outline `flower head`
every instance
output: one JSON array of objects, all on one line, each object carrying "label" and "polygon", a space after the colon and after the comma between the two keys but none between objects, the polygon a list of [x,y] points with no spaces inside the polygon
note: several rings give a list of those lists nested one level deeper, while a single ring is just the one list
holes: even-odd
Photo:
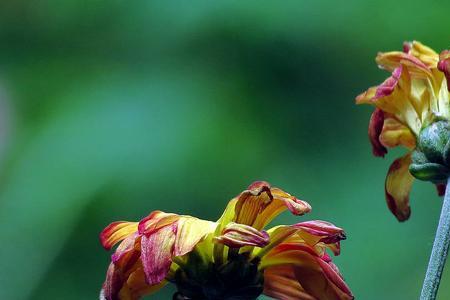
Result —
[{"label": "flower head", "polygon": [[174,295],[174,299],[256,299],[261,293],[280,299],[324,299],[328,300],[353,299],[352,294],[326,250],[328,249],[337,256],[340,252],[340,241],[345,239],[344,231],[330,223],[322,221],[310,221],[289,225],[276,226],[265,231],[265,226],[274,218],[286,209],[296,215],[303,215],[311,210],[310,205],[265,182],[256,182],[229,202],[221,218],[216,223],[191,217],[155,211],[139,222],[116,222],[109,225],[100,235],[101,243],[107,250],[119,243],[112,258],[101,293],[100,299],[115,300],[128,300],[137,299],[155,292],[169,282],[176,285],[178,292]]},{"label": "flower head", "polygon": [[448,177],[450,169],[450,98],[449,94],[450,82],[450,53],[447,49],[439,55],[433,50],[417,41],[403,43],[403,51],[394,51],[377,54],[376,61],[379,67],[392,74],[382,84],[370,88],[356,98],[356,104],[369,104],[375,107],[369,123],[369,137],[374,155],[384,157],[388,148],[403,146],[408,150],[407,154],[395,160],[390,167],[385,183],[385,190],[386,200],[389,208],[399,221],[404,221],[410,217],[409,194],[414,178],[430,181],[437,184],[439,193],[442,194],[442,182]]}]

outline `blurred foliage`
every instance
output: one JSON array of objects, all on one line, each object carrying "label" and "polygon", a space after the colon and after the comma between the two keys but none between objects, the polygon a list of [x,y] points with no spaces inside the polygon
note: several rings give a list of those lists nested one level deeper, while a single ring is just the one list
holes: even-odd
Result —
[{"label": "blurred foliage", "polygon": [[[381,1],[375,2],[279,1],[210,1],[169,2],[161,1],[96,1],[9,0],[0,2],[0,136],[1,140],[0,222],[1,254],[0,299],[96,299],[104,277],[110,255],[99,246],[98,234],[109,222],[120,219],[137,220],[156,209],[214,219],[220,215],[227,201],[255,180],[266,180],[311,203],[315,211],[303,219],[321,219],[331,221],[346,229],[348,236],[337,262],[358,299],[412,299],[418,297],[431,246],[441,203],[430,184],[416,184],[412,194],[412,219],[404,224],[398,224],[385,206],[383,184],[389,163],[399,152],[392,153],[384,160],[372,157],[366,134],[370,108],[354,106],[354,97],[366,88],[383,80],[388,75],[377,69],[373,59],[377,51],[400,49],[403,40],[417,39],[438,50],[448,47],[448,1]],[[450,268],[446,268],[439,299],[450,298]],[[289,223],[299,220],[285,213],[277,222]],[[168,299],[172,292],[169,288],[153,298]]]}]

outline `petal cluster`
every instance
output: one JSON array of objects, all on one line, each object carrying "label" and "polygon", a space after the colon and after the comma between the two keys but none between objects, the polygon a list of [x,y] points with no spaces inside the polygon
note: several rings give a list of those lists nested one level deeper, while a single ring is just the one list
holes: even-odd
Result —
[{"label": "petal cluster", "polygon": [[399,221],[407,220],[410,216],[409,195],[414,178],[409,171],[412,153],[418,146],[420,133],[425,128],[438,120],[450,120],[449,84],[450,80],[450,55],[448,50],[443,51],[440,55],[430,48],[416,41],[403,43],[403,51],[396,51],[380,53],[376,56],[376,61],[380,68],[392,73],[382,84],[370,88],[356,98],[356,104],[369,104],[375,107],[369,122],[369,137],[374,155],[384,157],[388,148],[404,146],[408,151],[404,156],[395,160],[390,167],[385,183],[386,200],[389,208]]},{"label": "petal cluster", "polygon": [[119,244],[113,255],[101,293],[101,299],[113,300],[120,299],[134,300],[153,293],[169,282],[173,283],[177,286],[180,296],[193,298],[200,293],[202,299],[223,299],[253,295],[245,299],[254,299],[261,292],[277,299],[353,299],[352,293],[344,281],[336,266],[332,262],[327,250],[336,255],[340,254],[340,241],[346,238],[344,231],[330,223],[323,221],[308,221],[290,225],[282,225],[265,230],[266,225],[281,212],[288,210],[295,215],[301,215],[311,211],[311,205],[265,182],[256,182],[229,202],[221,218],[216,223],[191,217],[155,211],[139,222],[114,222],[101,233],[100,240],[105,249],[110,250],[115,244]]}]

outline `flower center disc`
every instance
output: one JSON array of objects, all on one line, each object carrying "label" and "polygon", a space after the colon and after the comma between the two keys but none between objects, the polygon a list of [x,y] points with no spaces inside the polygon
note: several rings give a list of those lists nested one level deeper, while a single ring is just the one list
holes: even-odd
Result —
[{"label": "flower center disc", "polygon": [[180,267],[175,274],[174,282],[178,288],[178,292],[173,297],[173,299],[180,300],[207,300],[211,299],[222,300],[249,300],[256,299],[263,291],[263,274],[258,269],[259,262],[252,262],[248,260],[248,254],[236,254],[229,258],[227,262],[219,266],[213,263],[199,263],[199,261],[190,255],[188,262],[185,267]]}]

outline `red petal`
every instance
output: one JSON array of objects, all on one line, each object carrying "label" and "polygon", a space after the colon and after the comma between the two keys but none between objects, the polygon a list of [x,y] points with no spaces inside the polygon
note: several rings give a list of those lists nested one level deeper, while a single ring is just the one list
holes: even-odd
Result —
[{"label": "red petal", "polygon": [[384,120],[384,113],[381,109],[377,108],[376,108],[372,114],[370,119],[368,132],[370,141],[372,145],[372,151],[374,155],[374,156],[383,157],[387,153],[387,149],[382,145],[379,139],[380,135],[382,132]]}]

